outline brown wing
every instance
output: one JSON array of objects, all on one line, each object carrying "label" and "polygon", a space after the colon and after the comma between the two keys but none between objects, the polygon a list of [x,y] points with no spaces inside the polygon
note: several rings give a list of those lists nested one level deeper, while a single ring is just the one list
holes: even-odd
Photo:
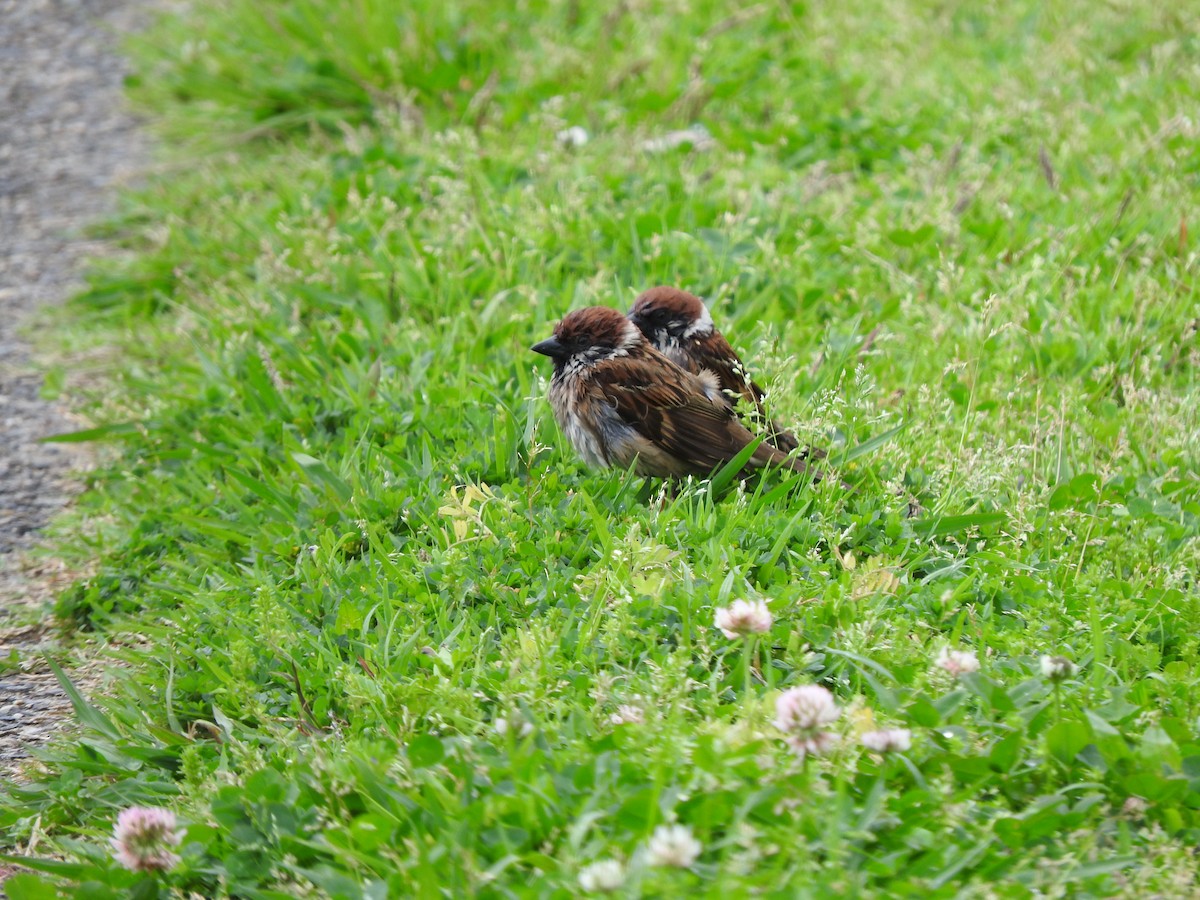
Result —
[{"label": "brown wing", "polygon": [[[689,355],[697,367],[710,370],[717,376],[722,390],[728,392],[735,401],[739,396],[756,411],[751,417],[753,426],[766,431],[766,440],[784,453],[790,453],[799,447],[798,439],[768,416],[764,406],[765,393],[749,376],[740,358],[720,333],[714,330],[709,336],[693,340]],[[819,451],[809,450],[805,455],[824,455]]]},{"label": "brown wing", "polygon": [[[608,366],[598,366],[593,374],[594,383],[622,419],[657,448],[682,463],[681,467],[695,474],[707,474],[730,460],[755,438],[737,419],[730,407],[713,403],[704,396],[701,382],[656,352],[647,350],[646,355],[625,357]],[[779,452],[764,444],[758,448],[751,460],[751,465],[790,464]]]},{"label": "brown wing", "polygon": [[719,378],[722,388],[736,396],[744,398],[747,402],[761,411],[764,394],[761,388],[750,379],[740,358],[720,333],[713,330],[707,337],[693,339],[690,354],[698,366],[712,370]]}]

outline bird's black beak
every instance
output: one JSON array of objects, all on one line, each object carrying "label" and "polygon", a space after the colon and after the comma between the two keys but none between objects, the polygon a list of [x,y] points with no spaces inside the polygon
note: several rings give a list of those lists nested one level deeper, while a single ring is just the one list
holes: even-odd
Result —
[{"label": "bird's black beak", "polygon": [[640,311],[631,311],[627,317],[638,329],[641,333],[649,339],[652,339],[653,331],[653,327],[650,323],[650,321],[646,314]]},{"label": "bird's black beak", "polygon": [[559,358],[565,355],[565,348],[555,337],[551,337],[536,344],[531,347],[531,351],[553,358]]}]

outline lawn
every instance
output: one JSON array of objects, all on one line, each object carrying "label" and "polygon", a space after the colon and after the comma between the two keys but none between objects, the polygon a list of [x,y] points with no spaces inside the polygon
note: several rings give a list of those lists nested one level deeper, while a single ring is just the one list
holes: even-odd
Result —
[{"label": "lawn", "polygon": [[[106,230],[129,251],[99,266],[52,336],[65,361],[48,382],[77,400],[106,454],[77,510],[57,527],[57,552],[92,573],[59,598],[62,627],[114,661],[105,690],[77,706],[83,736],[47,750],[32,783],[0,788],[6,852],[35,870],[7,882],[10,897],[315,897],[828,896],[1013,897],[1195,896],[1200,818],[1200,407],[1196,237],[1200,204],[1200,36],[1172,3],[1063,0],[981,4],[883,0],[789,3],[370,0],[220,0],[166,15],[134,43],[130,95],[162,137],[164,160]],[[773,414],[828,454],[838,478],[665,485],[625,471],[588,471],[557,430],[545,398],[550,364],[529,351],[570,308],[628,305],[652,284],[677,284],[708,298],[715,321],[770,390]],[[108,844],[119,812],[133,806],[169,808],[184,834],[166,871],[130,872]],[[767,633],[730,639],[714,623],[735,600],[764,601],[772,619]],[[789,702],[831,698],[807,744],[781,729]]]}]

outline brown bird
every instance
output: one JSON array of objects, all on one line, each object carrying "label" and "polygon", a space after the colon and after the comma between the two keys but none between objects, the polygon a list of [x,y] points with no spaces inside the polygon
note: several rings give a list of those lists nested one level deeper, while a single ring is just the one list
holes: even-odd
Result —
[{"label": "brown bird", "polygon": [[[674,287],[658,286],[643,292],[636,300],[628,316],[653,346],[681,367],[694,374],[711,373],[732,405],[744,400],[750,406],[749,425],[766,432],[766,441],[785,453],[790,453],[800,447],[797,438],[769,417],[764,406],[765,392],[752,380],[741,359],[721,333],[715,329],[710,313],[699,297]],[[823,452],[808,449],[804,455],[824,456]]]},{"label": "brown bird", "polygon": [[[548,395],[559,426],[584,461],[595,467],[626,467],[634,463],[639,474],[661,477],[704,476],[728,462],[755,439],[720,395],[713,379],[704,379],[682,369],[648,343],[635,325],[619,311],[604,307],[592,307],[570,313],[555,326],[554,336],[531,347],[533,351],[553,358],[555,368]],[[764,442],[757,447],[747,463],[747,469],[777,464],[803,473],[805,465]]]}]

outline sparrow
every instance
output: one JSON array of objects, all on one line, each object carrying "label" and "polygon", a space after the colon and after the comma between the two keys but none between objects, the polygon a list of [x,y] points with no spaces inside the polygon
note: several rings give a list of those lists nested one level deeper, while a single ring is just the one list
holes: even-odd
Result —
[{"label": "sparrow", "polygon": [[[635,467],[638,474],[659,477],[706,476],[729,461],[756,438],[738,418],[711,375],[703,377],[688,372],[654,349],[631,320],[614,308],[592,307],[570,313],[556,325],[553,336],[534,345],[531,349],[555,361],[548,397],[561,430],[585,462],[594,467]],[[756,447],[746,469],[775,465],[805,472],[804,462],[790,458],[764,441]]]},{"label": "sparrow", "polygon": [[[681,367],[695,375],[710,373],[732,406],[743,400],[751,406],[750,425],[766,431],[766,441],[785,454],[799,449],[798,438],[769,418],[764,407],[765,392],[751,379],[741,359],[721,333],[715,329],[710,313],[699,297],[674,287],[658,286],[643,292],[635,301],[628,316],[653,346]],[[804,452],[818,458],[825,454],[811,448]]]}]

